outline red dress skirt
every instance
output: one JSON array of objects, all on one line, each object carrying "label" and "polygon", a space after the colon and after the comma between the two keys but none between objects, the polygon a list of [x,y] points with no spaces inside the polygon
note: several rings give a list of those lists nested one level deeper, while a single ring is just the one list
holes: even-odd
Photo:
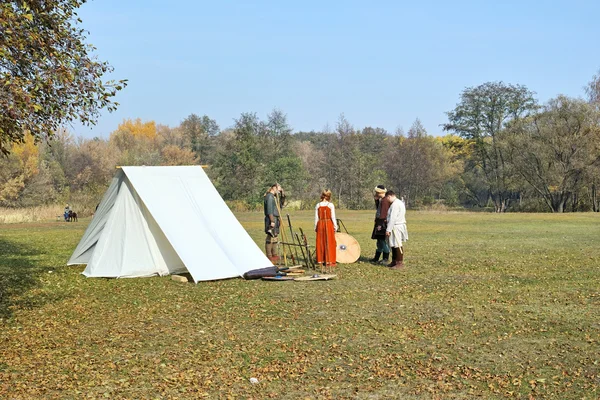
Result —
[{"label": "red dress skirt", "polygon": [[331,218],[331,209],[327,206],[320,206],[318,209],[318,219],[316,233],[316,255],[317,263],[325,264],[327,266],[336,266],[336,244],[334,224]]}]

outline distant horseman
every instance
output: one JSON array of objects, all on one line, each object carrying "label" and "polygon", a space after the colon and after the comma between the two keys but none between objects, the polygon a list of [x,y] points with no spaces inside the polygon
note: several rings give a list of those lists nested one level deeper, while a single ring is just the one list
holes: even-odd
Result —
[{"label": "distant horseman", "polygon": [[69,204],[66,204],[65,208],[64,209],[64,218],[65,222],[68,222],[69,218],[69,213],[71,210]]}]

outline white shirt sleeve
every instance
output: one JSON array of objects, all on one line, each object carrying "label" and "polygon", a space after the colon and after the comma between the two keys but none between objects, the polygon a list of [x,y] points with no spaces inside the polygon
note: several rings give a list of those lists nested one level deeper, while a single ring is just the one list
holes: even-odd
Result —
[{"label": "white shirt sleeve", "polygon": [[337,220],[335,212],[335,207],[332,202],[331,204],[330,202],[329,207],[331,211],[331,216],[334,227],[334,229],[337,233],[338,228],[337,224]]},{"label": "white shirt sleeve", "polygon": [[399,220],[398,222],[402,223],[406,223],[406,209],[404,201],[401,201],[399,205]]}]

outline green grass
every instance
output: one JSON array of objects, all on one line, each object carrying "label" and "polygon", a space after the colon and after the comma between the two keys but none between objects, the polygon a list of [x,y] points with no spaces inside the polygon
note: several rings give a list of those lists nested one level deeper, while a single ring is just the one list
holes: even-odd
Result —
[{"label": "green grass", "polygon": [[[79,274],[83,268],[64,266],[82,234],[87,222],[0,225],[0,399],[61,398],[159,399],[176,398],[352,398],[356,399],[421,398],[514,398],[600,399],[600,214],[530,214],[408,213],[409,240],[406,246],[406,271],[392,271],[363,262],[338,267],[338,280],[323,282],[267,282],[236,279],[196,284],[179,284],[166,277],[131,279],[88,279]],[[362,247],[364,259],[372,257],[374,242],[370,240],[373,212],[340,211],[339,216]],[[244,212],[238,218],[262,248],[262,215]],[[294,212],[294,222],[312,234],[312,212]],[[258,377],[259,384],[249,384],[249,377]]]}]

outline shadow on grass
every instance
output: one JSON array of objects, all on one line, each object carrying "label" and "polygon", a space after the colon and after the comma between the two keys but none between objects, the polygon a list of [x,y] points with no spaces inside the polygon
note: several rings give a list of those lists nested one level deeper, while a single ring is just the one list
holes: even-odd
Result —
[{"label": "shadow on grass", "polygon": [[369,264],[376,265],[381,265],[386,264],[386,265],[390,262],[388,258],[388,260],[384,262],[382,257],[380,258],[378,262],[373,262],[373,255],[368,256],[364,256],[362,254],[356,262],[359,263]]},{"label": "shadow on grass", "polygon": [[40,255],[39,251],[32,247],[10,241],[5,238],[0,237],[0,318],[7,319],[12,316],[12,310],[15,306],[28,308],[41,305],[51,299],[47,296],[37,296],[36,298],[26,299],[27,292],[40,285],[40,277],[44,269],[48,269],[31,262],[31,258]]}]

